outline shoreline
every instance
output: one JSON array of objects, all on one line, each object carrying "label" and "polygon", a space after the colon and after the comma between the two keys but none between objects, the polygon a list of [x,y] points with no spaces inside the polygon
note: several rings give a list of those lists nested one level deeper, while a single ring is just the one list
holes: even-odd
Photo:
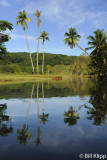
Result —
[{"label": "shoreline", "polygon": [[20,81],[25,82],[23,81],[27,82],[42,81],[47,81],[47,80],[51,81],[55,80],[53,81],[60,81],[64,79],[75,77],[90,78],[94,78],[97,76],[83,75],[58,75],[54,74],[46,75],[40,75],[34,74],[36,75],[26,74],[22,75],[24,74],[0,74],[0,82],[22,82]]}]

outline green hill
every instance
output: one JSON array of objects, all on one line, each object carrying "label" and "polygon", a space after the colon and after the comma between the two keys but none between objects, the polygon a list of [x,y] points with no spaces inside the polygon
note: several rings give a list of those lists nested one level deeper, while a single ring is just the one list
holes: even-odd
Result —
[{"label": "green hill", "polygon": [[[6,55],[2,56],[2,59],[0,61],[0,73],[19,73],[21,72],[32,73],[31,62],[30,63],[29,53],[24,52],[20,52],[12,53],[8,52]],[[64,74],[68,69],[70,64],[73,64],[74,62],[77,58],[77,56],[70,56],[58,54],[45,53],[45,69],[47,65],[50,65],[51,67],[51,73],[56,73],[54,74],[61,73],[62,73],[62,69]],[[39,53],[39,67],[41,73],[42,56],[44,55],[41,53]],[[37,61],[36,57],[36,53],[32,53],[32,58],[34,63],[35,69],[36,71],[36,61]],[[62,66],[59,66],[60,65]]]}]

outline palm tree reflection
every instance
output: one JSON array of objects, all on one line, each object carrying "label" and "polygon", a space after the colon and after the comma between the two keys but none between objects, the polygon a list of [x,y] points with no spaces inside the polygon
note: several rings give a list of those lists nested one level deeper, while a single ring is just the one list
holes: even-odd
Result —
[{"label": "palm tree reflection", "polygon": [[[24,144],[25,145],[27,143],[27,139],[30,139],[31,136],[31,132],[30,131],[28,131],[28,125],[26,125],[27,118],[29,113],[30,105],[31,104],[32,96],[33,96],[33,91],[34,91],[34,83],[32,87],[32,91],[31,91],[31,98],[30,98],[29,106],[28,106],[27,115],[26,115],[25,123],[23,124],[23,128],[21,130],[20,129],[17,129],[17,133],[18,133],[17,138],[19,141],[20,144]],[[28,131],[28,132],[27,131]]]},{"label": "palm tree reflection", "polygon": [[68,123],[69,126],[73,126],[73,125],[77,124],[77,120],[80,118],[78,112],[77,114],[78,109],[77,111],[73,110],[73,107],[72,106],[70,107],[68,112],[64,111],[64,116],[67,118],[64,118],[64,123]]},{"label": "palm tree reflection", "polygon": [[8,122],[11,120],[10,116],[6,115],[5,115],[7,107],[7,105],[5,104],[0,104],[0,136],[8,136],[8,134],[13,132],[13,128],[11,124],[8,128],[8,125],[5,123]]},{"label": "palm tree reflection", "polygon": [[87,114],[91,115],[86,118],[89,120],[93,120],[93,124],[99,126],[97,125],[106,124],[105,122],[107,119],[107,111],[102,110],[99,108],[100,109],[93,108],[86,106],[87,107],[84,107],[88,109]]},{"label": "palm tree reflection", "polygon": [[38,126],[37,133],[37,137],[36,141],[35,141],[38,146],[40,143],[40,132],[39,119],[39,111],[38,100],[39,88],[39,82],[37,85],[37,108],[38,116],[37,114],[38,118]]},{"label": "palm tree reflection", "polygon": [[46,114],[44,113],[45,111],[44,98],[44,83],[42,83],[42,90],[43,102],[43,114],[41,115],[40,116],[41,121],[39,121],[43,124],[45,124],[45,122],[48,122],[48,118],[49,114]]},{"label": "palm tree reflection", "polygon": [[27,143],[27,139],[30,139],[31,135],[31,132],[28,132],[27,134],[28,128],[29,127],[25,125],[27,124],[24,124],[22,130],[18,129],[17,130],[18,136],[17,134],[17,139],[18,139],[20,144],[26,144]]},{"label": "palm tree reflection", "polygon": [[107,83],[106,79],[98,79],[98,81],[96,85],[96,89],[92,90],[94,89],[91,90],[91,94],[89,102],[91,103],[93,107],[90,107],[86,105],[86,106],[84,107],[88,109],[87,114],[91,116],[88,116],[87,119],[89,120],[93,120],[93,124],[98,126],[102,124],[106,124],[107,116]]}]

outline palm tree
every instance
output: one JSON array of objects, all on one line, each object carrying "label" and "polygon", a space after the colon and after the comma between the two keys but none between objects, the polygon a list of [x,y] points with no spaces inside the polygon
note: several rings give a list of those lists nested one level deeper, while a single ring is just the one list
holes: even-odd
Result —
[{"label": "palm tree", "polygon": [[51,67],[52,66],[48,65],[47,64],[46,69],[48,71],[48,75],[49,74]]},{"label": "palm tree", "polygon": [[19,14],[18,12],[19,16],[17,16],[16,20],[18,20],[17,23],[17,27],[21,22],[22,27],[25,32],[25,35],[26,39],[29,52],[31,62],[33,71],[33,74],[35,74],[34,67],[31,55],[28,42],[27,37],[26,31],[25,28],[26,26],[28,30],[28,27],[26,21],[29,22],[31,21],[31,18],[26,16],[27,15],[27,11],[26,13],[24,9],[23,12],[19,12]]},{"label": "palm tree", "polygon": [[37,41],[38,39],[37,52],[37,71],[39,75],[39,71],[38,60],[38,55],[39,43],[39,28],[41,23],[40,18],[41,10],[39,13],[38,9],[34,15],[37,17],[38,32],[38,37]]},{"label": "palm tree", "polygon": [[42,32],[41,33],[41,34],[39,38],[40,39],[44,40],[43,41],[43,57],[42,70],[42,74],[44,74],[44,44],[45,40],[49,40],[48,34],[49,36],[49,34],[44,31]]},{"label": "palm tree", "polygon": [[[105,31],[102,29],[98,29],[94,32],[94,36],[89,36],[86,38],[90,41],[88,41],[88,45],[90,45],[90,47],[86,48],[87,49],[85,50],[94,49],[91,53],[92,63],[93,63],[92,65],[96,67],[98,71],[98,75],[100,76],[105,74],[106,76],[106,72],[105,70],[107,61],[106,58],[106,51],[107,41],[106,43],[107,39],[107,32],[103,32]],[[95,65],[93,62],[94,59]]]},{"label": "palm tree", "polygon": [[65,45],[68,44],[71,48],[72,50],[73,46],[74,48],[76,44],[82,51],[83,51],[88,54],[85,50],[80,47],[77,42],[79,42],[79,39],[82,37],[77,33],[76,29],[71,27],[70,29],[69,27],[69,34],[67,31],[64,35],[64,36],[68,37],[64,39],[65,43]]},{"label": "palm tree", "polygon": [[107,34],[106,32],[105,34],[103,29],[99,30],[101,29],[97,29],[94,33],[94,38],[93,36],[89,36],[86,38],[90,41],[88,41],[88,45],[90,45],[90,47],[86,48],[86,50],[91,49],[99,48],[106,43],[107,38]]}]

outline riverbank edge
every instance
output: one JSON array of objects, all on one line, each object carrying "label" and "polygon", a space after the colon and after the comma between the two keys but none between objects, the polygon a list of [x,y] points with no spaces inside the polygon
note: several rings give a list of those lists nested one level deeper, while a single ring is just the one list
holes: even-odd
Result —
[{"label": "riverbank edge", "polygon": [[15,82],[22,81],[26,81],[30,82],[35,81],[41,81],[45,80],[43,81],[48,80],[60,80],[73,77],[77,77],[92,78],[96,76],[84,75],[55,75],[57,74],[53,75],[55,74],[45,75],[40,75],[34,74],[36,75],[26,74],[22,75],[24,74],[0,74],[0,82],[6,82],[17,81]]}]

